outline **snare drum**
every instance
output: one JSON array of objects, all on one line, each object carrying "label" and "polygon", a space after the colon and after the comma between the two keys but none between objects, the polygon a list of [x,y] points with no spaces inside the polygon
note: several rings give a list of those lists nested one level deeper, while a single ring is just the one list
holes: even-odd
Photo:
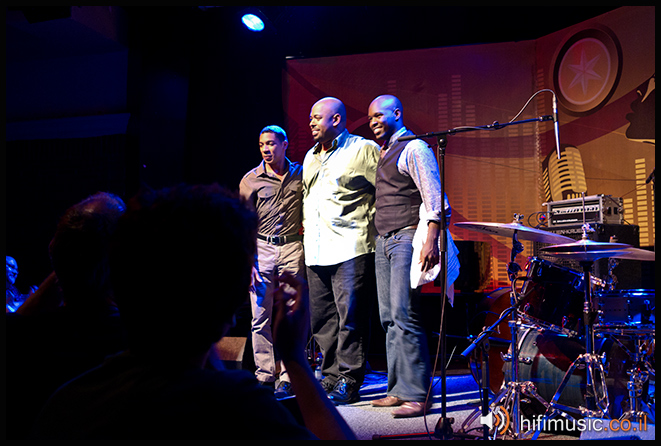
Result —
[{"label": "snare drum", "polygon": [[597,324],[601,326],[616,325],[632,326],[636,327],[651,326],[655,326],[655,290],[636,289],[628,290],[605,292],[599,292],[594,295],[599,309]]},{"label": "snare drum", "polygon": [[532,258],[527,267],[527,279],[521,290],[521,304],[519,308],[520,315],[531,323],[547,329],[561,333],[577,333],[581,328],[584,298],[583,279],[583,274],[539,258]]}]

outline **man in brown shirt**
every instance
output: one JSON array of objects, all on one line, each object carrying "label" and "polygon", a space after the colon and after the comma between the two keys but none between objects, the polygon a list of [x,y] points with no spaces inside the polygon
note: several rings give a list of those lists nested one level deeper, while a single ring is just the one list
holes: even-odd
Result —
[{"label": "man in brown shirt", "polygon": [[[278,126],[267,126],[260,132],[259,145],[263,160],[258,166],[247,173],[240,182],[240,194],[255,207],[259,221],[257,241],[257,255],[250,292],[252,315],[252,344],[257,378],[260,383],[275,387],[276,376],[276,359],[271,331],[273,300],[273,291],[278,285],[275,278],[286,271],[303,278],[305,270],[302,237],[300,233],[302,216],[302,166],[287,159],[285,154],[288,143],[286,132]],[[289,379],[283,364],[280,362],[279,383],[276,392],[276,397],[285,397],[291,395]]]}]

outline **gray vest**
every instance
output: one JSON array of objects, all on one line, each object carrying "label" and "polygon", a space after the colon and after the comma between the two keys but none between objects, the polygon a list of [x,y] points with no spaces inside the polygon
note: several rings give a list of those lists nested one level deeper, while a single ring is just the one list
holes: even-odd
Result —
[{"label": "gray vest", "polygon": [[[420,193],[411,177],[403,175],[397,170],[397,162],[408,141],[401,142],[397,140],[389,149],[387,153],[380,159],[377,166],[376,181],[376,203],[375,226],[380,236],[408,226],[417,224],[419,220],[419,210],[422,200]],[[407,131],[404,135],[413,135],[412,131]]]}]

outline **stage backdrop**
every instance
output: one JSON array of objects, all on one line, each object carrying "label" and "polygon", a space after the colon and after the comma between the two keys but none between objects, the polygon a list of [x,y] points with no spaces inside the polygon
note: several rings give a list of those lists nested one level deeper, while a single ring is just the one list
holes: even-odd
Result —
[{"label": "stage backdrop", "polygon": [[[313,143],[308,126],[310,108],[320,97],[335,96],[347,105],[349,131],[373,139],[366,116],[369,103],[380,94],[395,94],[403,102],[405,123],[415,134],[443,131],[465,126],[480,126],[511,121],[535,93],[550,89],[558,96],[562,160],[557,159],[552,122],[535,122],[508,126],[500,130],[461,133],[449,136],[445,160],[446,190],[454,211],[450,228],[455,240],[484,242],[491,265],[479,292],[509,285],[506,270],[511,251],[511,239],[486,235],[452,226],[461,221],[511,223],[514,214],[524,214],[523,224],[537,226],[539,214],[547,210],[543,203],[588,195],[609,195],[622,200],[625,223],[640,226],[640,246],[654,246],[653,182],[646,183],[655,166],[654,124],[655,7],[634,6],[622,8],[537,40],[287,61],[283,82],[284,102],[290,142],[289,157],[300,162]],[[552,115],[553,93],[540,92],[515,121]],[[533,242],[524,242],[525,250],[516,259],[522,267],[533,254]],[[436,139],[426,140],[435,147]]]}]

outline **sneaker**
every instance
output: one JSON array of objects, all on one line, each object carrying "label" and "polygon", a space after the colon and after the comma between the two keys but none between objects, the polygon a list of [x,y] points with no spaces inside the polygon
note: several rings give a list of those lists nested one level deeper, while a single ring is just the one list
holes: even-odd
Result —
[{"label": "sneaker", "polygon": [[290,383],[285,381],[280,381],[274,393],[275,398],[277,399],[281,399],[293,396],[293,394]]},{"label": "sneaker", "polygon": [[328,396],[335,405],[351,404],[360,401],[359,388],[356,383],[348,380],[343,376],[337,383],[333,391]]}]

